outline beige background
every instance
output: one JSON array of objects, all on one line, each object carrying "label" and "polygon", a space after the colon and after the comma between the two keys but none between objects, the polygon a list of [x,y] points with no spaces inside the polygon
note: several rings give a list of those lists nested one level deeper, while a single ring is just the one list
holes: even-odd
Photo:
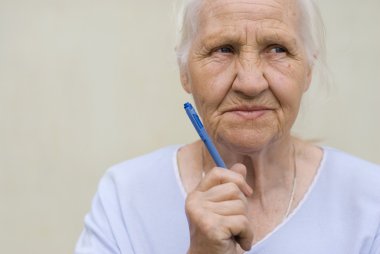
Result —
[{"label": "beige background", "polygon": [[[0,246],[0,253],[70,253],[81,230],[84,216],[89,209],[91,200],[100,177],[110,165],[168,144],[189,142],[196,137],[183,111],[182,103],[190,98],[180,89],[174,52],[175,31],[174,0],[139,1],[135,0],[63,0],[59,1],[43,0],[0,0]],[[339,148],[380,164],[380,98],[380,28],[380,0],[341,0],[335,1],[321,0],[321,7],[325,20],[328,38],[328,57],[333,82],[328,92],[316,93],[308,101],[295,131],[300,136],[320,139],[322,143]]]}]

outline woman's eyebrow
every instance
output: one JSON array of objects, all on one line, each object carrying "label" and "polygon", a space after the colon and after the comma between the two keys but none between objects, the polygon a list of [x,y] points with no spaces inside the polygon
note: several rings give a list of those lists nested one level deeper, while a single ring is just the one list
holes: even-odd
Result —
[{"label": "woman's eyebrow", "polygon": [[205,33],[205,35],[201,37],[201,40],[202,44],[211,45],[217,44],[223,42],[223,43],[228,42],[238,42],[242,41],[241,35],[236,31],[232,29],[213,29],[213,31]]},{"label": "woman's eyebrow", "polygon": [[277,30],[279,31],[261,31],[263,32],[257,34],[256,39],[257,43],[261,44],[276,43],[285,44],[289,46],[294,46],[295,48],[298,44],[297,36],[293,35],[290,31],[281,30]]},{"label": "woman's eyebrow", "polygon": [[[240,34],[233,32],[220,31],[220,32],[211,33],[201,39],[201,45],[208,49],[219,46],[228,44],[235,45],[246,45],[247,41],[246,37]],[[258,45],[277,44],[281,44],[285,46],[294,48],[298,47],[298,43],[297,38],[288,34],[273,32],[265,32],[263,33],[255,34],[251,41]]]}]

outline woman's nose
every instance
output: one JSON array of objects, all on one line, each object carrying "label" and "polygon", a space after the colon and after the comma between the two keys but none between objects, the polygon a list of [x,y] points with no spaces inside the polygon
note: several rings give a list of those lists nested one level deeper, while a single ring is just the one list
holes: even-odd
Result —
[{"label": "woman's nose", "polygon": [[268,82],[265,77],[262,64],[261,65],[259,60],[252,58],[248,58],[246,57],[236,63],[236,76],[232,86],[232,89],[236,92],[248,97],[253,97],[258,95],[268,88]]}]

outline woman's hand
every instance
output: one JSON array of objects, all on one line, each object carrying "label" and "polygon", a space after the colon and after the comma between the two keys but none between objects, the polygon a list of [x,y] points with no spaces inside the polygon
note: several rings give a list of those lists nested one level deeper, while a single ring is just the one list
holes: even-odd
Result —
[{"label": "woman's hand", "polygon": [[253,233],[247,215],[247,196],[252,195],[252,190],[245,180],[246,174],[246,169],[244,165],[240,164],[236,164],[229,170],[214,167],[202,180],[195,190],[188,194],[186,201],[186,212],[188,220],[190,232],[190,246],[188,254],[217,254],[221,253],[226,254],[236,254],[238,249],[237,243],[244,250],[248,251],[251,247],[253,237]]}]

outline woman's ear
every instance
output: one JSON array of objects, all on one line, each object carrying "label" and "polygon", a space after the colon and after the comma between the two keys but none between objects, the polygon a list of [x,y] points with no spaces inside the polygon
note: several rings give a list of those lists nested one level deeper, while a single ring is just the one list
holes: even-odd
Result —
[{"label": "woman's ear", "polygon": [[304,92],[305,92],[309,89],[312,79],[313,72],[313,68],[314,67],[310,66],[306,77],[305,84],[303,91]]},{"label": "woman's ear", "polygon": [[308,64],[308,67],[306,76],[305,85],[303,91],[304,92],[306,92],[310,87],[312,81],[314,65],[315,61],[317,61],[318,56],[316,52],[314,55],[313,53],[313,62]]},{"label": "woman's ear", "polygon": [[180,67],[180,78],[182,86],[186,92],[190,94],[192,93],[187,69],[186,67]]}]

